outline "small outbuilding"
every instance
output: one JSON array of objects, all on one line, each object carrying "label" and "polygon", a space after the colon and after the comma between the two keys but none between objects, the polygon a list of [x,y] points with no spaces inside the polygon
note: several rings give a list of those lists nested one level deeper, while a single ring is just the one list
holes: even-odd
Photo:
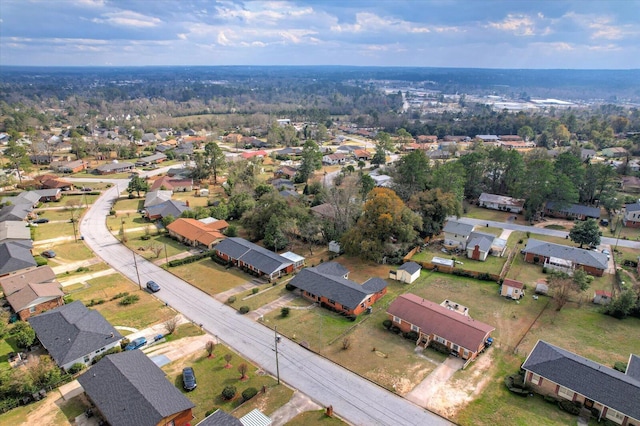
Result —
[{"label": "small outbuilding", "polygon": [[612,295],[611,292],[606,291],[602,290],[596,290],[594,295],[593,302],[594,304],[605,305],[610,303],[612,299]]},{"label": "small outbuilding", "polygon": [[547,295],[549,290],[547,281],[545,279],[541,279],[536,282],[536,284],[535,293],[538,294],[543,295]]},{"label": "small outbuilding", "polygon": [[421,267],[418,263],[410,261],[403,264],[396,270],[390,270],[389,274],[389,278],[402,282],[407,283],[412,283],[419,278],[421,269]]},{"label": "small outbuilding", "polygon": [[524,296],[524,284],[518,281],[510,279],[505,279],[501,287],[501,295],[511,299],[518,300]]}]

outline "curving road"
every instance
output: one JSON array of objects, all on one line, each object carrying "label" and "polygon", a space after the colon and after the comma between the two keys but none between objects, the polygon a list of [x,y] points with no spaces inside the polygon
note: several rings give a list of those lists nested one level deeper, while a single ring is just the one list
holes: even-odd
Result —
[{"label": "curving road", "polygon": [[[80,229],[85,241],[94,252],[112,267],[136,283],[138,279],[134,262],[135,257],[142,286],[150,279],[160,283],[162,290],[154,295],[171,306],[243,355],[275,376],[276,368],[273,331],[243,316],[182,280],[138,256],[119,242],[106,228],[105,218],[118,194],[118,188],[124,189],[127,180],[99,179],[117,184],[97,200],[81,221]],[[450,422],[372,383],[284,338],[278,345],[280,378],[286,383],[308,395],[323,406],[332,406],[338,415],[355,425],[450,425]]]}]

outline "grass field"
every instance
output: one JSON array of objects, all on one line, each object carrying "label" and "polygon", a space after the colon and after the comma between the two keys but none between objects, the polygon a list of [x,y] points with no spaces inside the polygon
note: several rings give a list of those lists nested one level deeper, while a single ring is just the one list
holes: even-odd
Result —
[{"label": "grass field", "polygon": [[[268,405],[263,407],[268,414],[283,405],[292,397],[293,391],[284,385],[277,385],[275,379],[259,370],[253,365],[222,345],[216,345],[212,359],[201,353],[184,358],[162,367],[167,374],[167,379],[182,391],[182,382],[181,371],[184,366],[191,366],[194,370],[197,379],[198,387],[194,390],[185,394],[195,405],[193,412],[195,417],[193,425],[204,418],[207,411],[219,408],[227,412],[231,412],[240,405],[242,399],[241,394],[246,388],[253,387],[259,390],[265,385],[267,389]],[[237,390],[237,396],[231,401],[222,400],[221,393],[225,386],[235,386]],[[240,381],[240,374],[237,369],[242,362],[248,365],[248,380]],[[232,354],[231,368],[225,368],[224,354]]]},{"label": "grass field", "polygon": [[[91,307],[98,311],[113,325],[132,327],[142,329],[151,325],[165,321],[175,315],[175,311],[166,306],[146,291],[139,289],[137,285],[128,280],[119,274],[114,274],[87,281],[86,286],[74,286],[66,289],[74,300],[81,300],[86,306],[93,300],[103,299],[105,303]],[[140,296],[140,300],[132,305],[124,306],[119,305],[117,300],[110,300],[115,294],[126,292]],[[145,277],[141,278],[144,286]]]},{"label": "grass field", "polygon": [[11,368],[8,361],[8,354],[12,352],[18,352],[19,349],[16,343],[15,338],[8,336],[0,340],[0,370],[6,370]]},{"label": "grass field", "polygon": [[38,247],[38,250],[43,251],[47,249],[52,249],[56,252],[56,257],[48,260],[51,266],[55,263],[60,264],[90,259],[96,256],[82,241],[75,242],[71,241],[72,242],[65,242],[57,244],[52,244],[42,245]]},{"label": "grass field", "polygon": [[304,412],[300,414],[286,423],[286,426],[295,426],[322,425],[320,426],[346,425],[346,423],[336,417],[327,417],[324,410],[319,410],[315,411]]},{"label": "grass field", "polygon": [[[462,216],[477,219],[494,221],[505,222],[511,217],[516,216],[514,213],[501,212],[501,211],[490,209],[478,207],[479,206],[465,204],[466,212]],[[518,221],[522,221],[524,224],[524,217],[521,215],[517,215]]]},{"label": "grass field", "polygon": [[243,273],[236,268],[231,268],[227,270],[222,266],[214,262],[210,259],[204,259],[200,261],[166,269],[170,272],[195,286],[208,294],[212,295],[217,294],[235,287],[251,280],[251,276]]},{"label": "grass field", "polygon": [[[182,244],[164,234],[157,235],[153,229],[150,234],[150,239],[146,240],[142,240],[141,237],[145,235],[144,231],[128,232],[126,235],[128,239],[126,245],[133,250],[139,255],[148,260],[153,261],[160,259],[165,259],[165,257],[170,257],[187,251],[192,248]],[[152,246],[162,246],[162,250],[157,258],[156,255],[152,250]],[[152,229],[156,228],[152,224]]]},{"label": "grass field", "polygon": [[439,257],[449,259],[453,258],[454,260],[462,262],[462,264],[457,264],[456,267],[466,270],[490,273],[499,275],[508,257],[499,257],[488,255],[485,261],[480,261],[467,258],[466,255],[458,256],[447,254],[434,249],[433,250],[425,249],[412,257],[412,260],[417,261],[423,261],[430,262],[433,257]]},{"label": "grass field", "polygon": [[[39,218],[45,218],[51,221],[66,221],[68,222],[71,218],[71,212],[67,210],[36,210]],[[83,208],[78,211],[73,213],[76,218],[79,218],[87,210]],[[49,224],[41,224],[38,226],[45,226]]]},{"label": "grass field", "polygon": [[[38,241],[47,240],[63,236],[69,236],[73,237],[74,234],[73,229],[73,224],[68,222],[63,223],[52,223],[42,224],[35,228],[35,237],[34,241]],[[77,225],[76,228],[78,237],[79,239],[80,235]]]},{"label": "grass field", "polygon": [[[82,400],[80,396],[72,398],[67,401],[63,400],[59,392],[56,390],[42,400],[25,406],[20,406],[5,413],[0,415],[0,424],[7,425],[28,425],[41,424],[64,425],[71,425],[75,423],[69,419],[74,419],[81,414],[88,408]],[[46,413],[42,410],[49,407]],[[43,416],[46,416],[46,420]]]}]

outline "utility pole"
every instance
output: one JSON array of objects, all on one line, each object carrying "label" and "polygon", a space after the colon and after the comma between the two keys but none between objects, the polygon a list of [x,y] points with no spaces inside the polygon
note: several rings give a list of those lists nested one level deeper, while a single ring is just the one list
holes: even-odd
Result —
[{"label": "utility pole", "polygon": [[139,273],[138,267],[135,255],[135,253],[132,249],[132,253],[134,262],[134,266],[136,271],[138,283],[139,284],[140,290],[142,290],[142,286]]},{"label": "utility pole", "polygon": [[279,386],[280,382],[279,372],[278,351],[278,344],[280,341],[280,337],[277,332],[277,326],[274,326],[275,340],[275,349],[276,363],[277,383]]},{"label": "utility pole", "polygon": [[165,242],[164,245],[165,259],[166,263],[168,263],[167,247]]}]

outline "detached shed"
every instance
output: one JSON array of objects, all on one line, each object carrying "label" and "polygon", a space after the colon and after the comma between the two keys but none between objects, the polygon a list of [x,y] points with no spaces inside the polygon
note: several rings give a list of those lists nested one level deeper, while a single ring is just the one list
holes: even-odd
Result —
[{"label": "detached shed", "polygon": [[536,287],[535,292],[536,294],[547,295],[549,290],[547,281],[545,279],[541,279],[536,282]]},{"label": "detached shed", "polygon": [[421,266],[415,262],[406,262],[397,269],[397,271],[391,270],[389,273],[389,278],[406,283],[412,283],[420,277]]},{"label": "detached shed", "polygon": [[593,302],[594,304],[605,305],[610,303],[612,298],[612,294],[610,292],[602,290],[596,290],[594,295]]},{"label": "detached shed", "polygon": [[518,300],[524,296],[524,284],[518,281],[510,279],[504,279],[501,289],[501,295],[511,299]]}]

